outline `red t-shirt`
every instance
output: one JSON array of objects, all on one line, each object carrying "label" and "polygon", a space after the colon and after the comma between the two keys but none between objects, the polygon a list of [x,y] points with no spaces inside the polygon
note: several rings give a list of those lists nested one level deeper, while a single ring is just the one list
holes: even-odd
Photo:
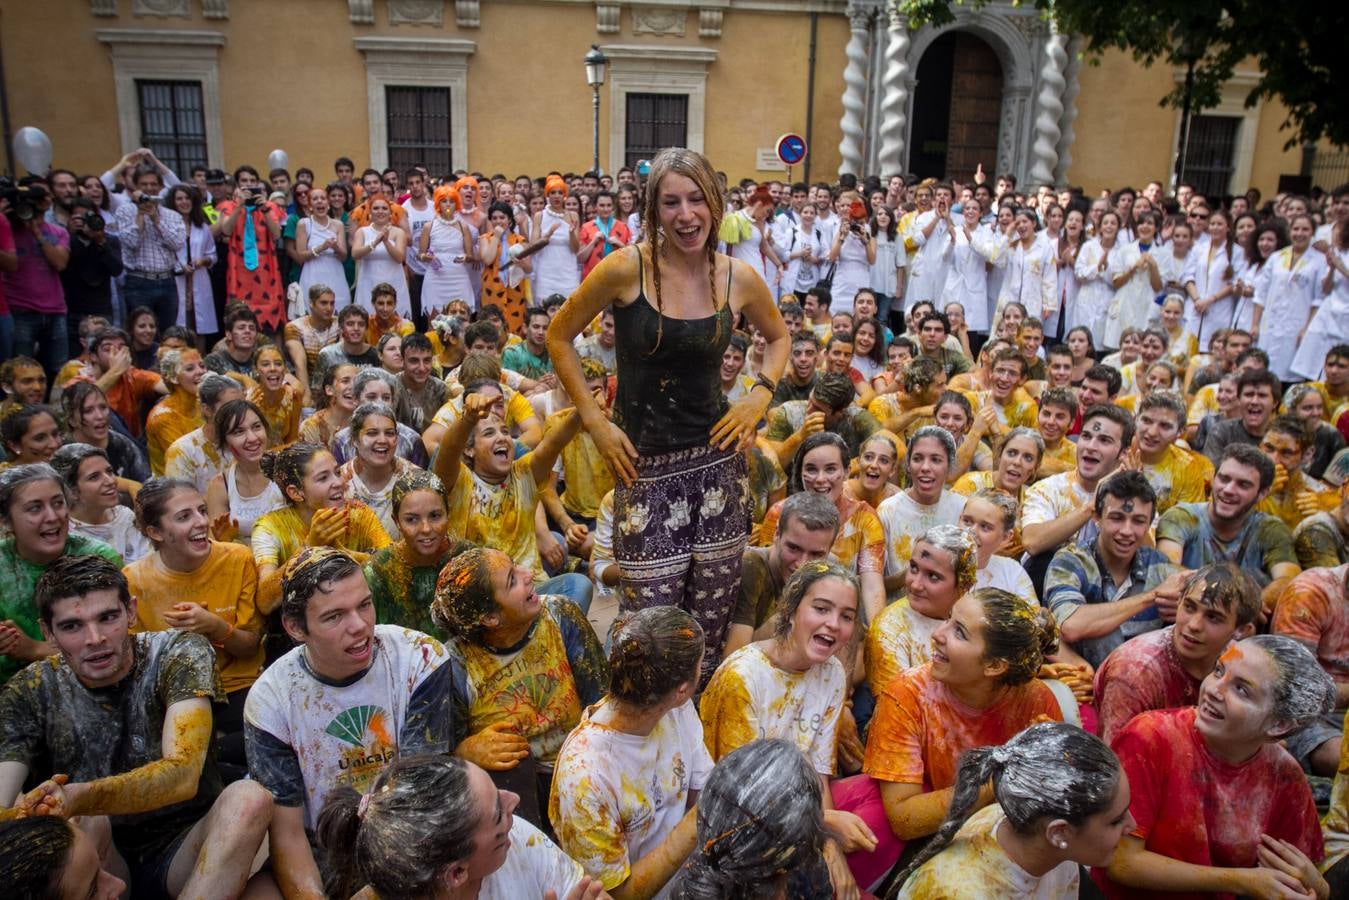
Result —
[{"label": "red t-shirt", "polygon": [[[1212,756],[1195,727],[1196,707],[1143,712],[1126,725],[1112,745],[1128,777],[1132,794],[1131,811],[1138,824],[1132,835],[1144,840],[1146,849],[1191,864],[1229,868],[1252,868],[1258,864],[1257,850],[1262,832],[1290,842],[1317,863],[1324,857],[1322,834],[1311,794],[1303,772],[1292,756],[1278,744],[1266,744],[1253,758],[1236,766]],[[1116,884],[1098,867],[1091,874],[1109,899],[1138,897],[1142,892]],[[1146,891],[1148,899],[1209,900],[1233,895]]]},{"label": "red t-shirt", "polygon": [[960,754],[971,748],[1001,745],[1028,726],[1043,721],[1062,721],[1062,713],[1052,691],[1037,679],[1008,690],[993,706],[978,710],[961,703],[944,684],[931,675],[931,663],[902,672],[882,692],[868,732],[863,771],[878,781],[923,785],[926,790],[938,790],[953,786]]},{"label": "red t-shirt", "polygon": [[1102,738],[1109,744],[1136,715],[1149,710],[1177,708],[1196,705],[1201,680],[1193,677],[1184,669],[1172,643],[1174,626],[1169,626],[1164,629],[1148,632],[1130,639],[1110,653],[1097,670],[1094,683],[1094,693]]}]

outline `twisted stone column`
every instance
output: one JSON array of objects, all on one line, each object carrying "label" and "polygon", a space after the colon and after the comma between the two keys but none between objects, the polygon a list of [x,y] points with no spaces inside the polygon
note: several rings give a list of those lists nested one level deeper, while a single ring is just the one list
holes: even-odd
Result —
[{"label": "twisted stone column", "polygon": [[1063,72],[1067,62],[1066,38],[1055,30],[1046,37],[1044,62],[1040,72],[1040,86],[1037,98],[1037,109],[1035,123],[1035,137],[1032,149],[1032,165],[1029,176],[1033,185],[1053,182],[1055,172],[1058,162],[1058,146],[1061,136],[1059,123],[1064,111],[1062,99],[1066,83]]},{"label": "twisted stone column", "polygon": [[1077,99],[1080,89],[1079,75],[1081,67],[1082,38],[1075,35],[1069,42],[1067,50],[1068,61],[1064,76],[1066,85],[1062,98],[1064,110],[1060,120],[1060,136],[1057,148],[1058,161],[1054,171],[1054,184],[1059,185],[1067,184],[1067,173],[1072,161],[1071,150],[1075,138],[1074,125],[1077,114]]},{"label": "twisted stone column", "polygon": [[867,37],[873,9],[859,2],[850,2],[847,10],[851,34],[846,49],[847,64],[844,73],[845,90],[842,102],[844,110],[840,123],[842,138],[839,145],[840,159],[839,175],[849,173],[861,177],[864,169],[863,147],[865,139],[864,123],[866,110],[865,103],[867,86],[868,42]]},{"label": "twisted stone column", "polygon": [[907,56],[910,45],[907,18],[896,3],[892,0],[887,9],[887,42],[884,56],[883,89],[881,108],[879,166],[881,175],[886,176],[903,171],[904,160],[908,91],[909,65]]}]

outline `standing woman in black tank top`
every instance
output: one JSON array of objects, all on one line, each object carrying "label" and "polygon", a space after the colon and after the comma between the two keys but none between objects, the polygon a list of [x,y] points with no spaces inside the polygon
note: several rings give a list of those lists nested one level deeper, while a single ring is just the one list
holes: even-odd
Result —
[{"label": "standing woman in black tank top", "polygon": [[[748,538],[750,507],[745,451],[751,447],[789,355],[788,334],[765,282],[743,263],[715,251],[724,205],[714,170],[703,156],[685,148],[662,150],[652,162],[646,189],[642,243],[608,255],[562,306],[548,332],[548,353],[589,434],[617,477],[614,505],[614,556],[621,572],[620,607],[627,611],[662,605],[680,606],[698,618],[707,637],[703,684],[719,659],[739,585],[740,558]],[[614,309],[617,344],[617,396],[611,421],[588,391],[572,341],[608,305]],[[743,313],[769,340],[758,382],[749,394],[729,406],[720,390],[719,369],[736,314]]]}]

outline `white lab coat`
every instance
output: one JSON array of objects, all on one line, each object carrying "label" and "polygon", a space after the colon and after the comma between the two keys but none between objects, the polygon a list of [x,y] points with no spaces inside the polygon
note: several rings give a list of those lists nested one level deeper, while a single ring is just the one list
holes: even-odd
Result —
[{"label": "white lab coat", "polygon": [[1263,309],[1258,346],[1266,351],[1270,359],[1270,370],[1282,381],[1297,380],[1292,364],[1298,348],[1298,339],[1314,308],[1320,305],[1320,285],[1325,272],[1323,255],[1309,249],[1294,261],[1293,248],[1289,245],[1271,256],[1262,269],[1255,283],[1254,304]]}]

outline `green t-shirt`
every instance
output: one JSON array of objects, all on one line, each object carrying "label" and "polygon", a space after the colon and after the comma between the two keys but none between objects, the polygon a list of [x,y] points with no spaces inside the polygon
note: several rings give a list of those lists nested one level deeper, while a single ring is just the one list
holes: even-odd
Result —
[{"label": "green t-shirt", "polygon": [[[15,538],[0,539],[0,621],[9,620],[28,636],[39,641],[44,639],[39,626],[34,594],[37,581],[50,565],[37,565],[19,556],[16,547]],[[123,560],[119,553],[107,544],[98,540],[72,534],[67,537],[63,556],[99,555],[112,562],[120,569],[123,565]],[[25,664],[9,656],[0,654],[0,684],[4,684]]]}]

